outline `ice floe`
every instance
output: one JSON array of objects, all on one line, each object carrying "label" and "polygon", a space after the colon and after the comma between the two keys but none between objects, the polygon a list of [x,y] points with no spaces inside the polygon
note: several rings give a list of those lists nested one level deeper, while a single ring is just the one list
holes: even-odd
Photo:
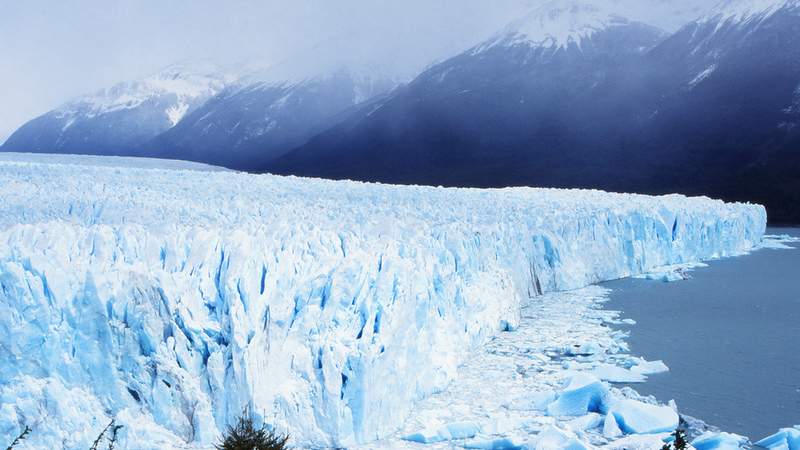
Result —
[{"label": "ice floe", "polygon": [[736,434],[723,432],[706,432],[694,439],[690,444],[697,450],[740,450],[749,444],[749,440],[745,437]]},{"label": "ice floe", "polygon": [[776,433],[757,442],[756,445],[772,450],[800,450],[800,425],[797,425],[792,428],[783,428]]}]

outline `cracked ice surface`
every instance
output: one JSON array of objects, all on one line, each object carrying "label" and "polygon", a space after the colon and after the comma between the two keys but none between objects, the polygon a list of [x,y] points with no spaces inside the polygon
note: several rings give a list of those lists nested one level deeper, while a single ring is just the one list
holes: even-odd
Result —
[{"label": "cracked ice surface", "polygon": [[[448,387],[463,360],[496,333],[519,326],[520,305],[541,293],[573,289],[600,281],[647,272],[650,268],[742,253],[761,241],[767,219],[763,207],[679,196],[653,197],[596,192],[535,189],[475,190],[388,186],[234,173],[67,164],[0,161],[0,442],[10,441],[27,423],[35,430],[25,442],[28,448],[87,448],[112,417],[121,425],[119,448],[211,447],[221,429],[246,407],[291,436],[297,446],[349,446],[389,436],[402,425],[416,403]],[[573,343],[542,335],[529,345],[548,346],[539,367],[528,361],[513,369],[519,376],[554,389],[558,363],[580,369],[597,353],[621,344],[610,336]],[[538,313],[541,323],[582,330],[582,321],[567,322],[556,304]],[[510,399],[506,392],[497,403],[520,409],[537,398]],[[465,436],[474,431],[462,422],[447,429],[452,435]],[[499,420],[498,430],[522,427]],[[588,323],[600,324],[602,318],[587,317]],[[553,431],[552,439],[572,439]],[[498,373],[483,373],[485,383]]]}]

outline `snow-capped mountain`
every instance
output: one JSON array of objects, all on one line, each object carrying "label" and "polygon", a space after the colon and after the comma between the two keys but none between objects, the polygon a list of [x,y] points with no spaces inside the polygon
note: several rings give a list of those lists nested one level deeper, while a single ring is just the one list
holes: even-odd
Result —
[{"label": "snow-capped mountain", "polygon": [[508,25],[490,40],[477,47],[476,52],[498,45],[511,45],[522,44],[536,47],[538,46],[559,49],[567,48],[572,45],[579,47],[584,40],[590,40],[594,34],[615,26],[630,24],[628,20],[598,5],[572,0],[556,0],[545,3],[524,16]]},{"label": "snow-capped mountain", "polygon": [[[263,67],[249,66],[238,80],[190,114],[178,125],[155,138],[143,148],[148,155],[190,160],[246,170],[264,166],[292,149],[304,144],[316,134],[335,125],[354,107],[386,93],[410,77],[386,59],[387,55],[373,55],[375,50],[369,42],[356,35],[346,35],[298,52],[290,59]],[[340,52],[338,46],[349,48],[351,52]]]},{"label": "snow-capped mountain", "polygon": [[684,27],[648,54],[646,65],[656,68],[657,76],[645,80],[656,95],[652,100],[652,116],[638,131],[641,150],[652,156],[648,172],[662,183],[678,187],[684,191],[733,198],[745,198],[766,203],[774,221],[800,221],[800,153],[800,111],[795,108],[800,77],[800,1],[745,1],[737,0],[720,3],[711,13]]},{"label": "snow-capped mountain", "polygon": [[342,59],[330,48],[332,44],[307,51],[288,61],[262,68],[243,64],[235,73],[209,64],[193,64],[175,65],[141,81],[121,83],[111,88],[77,99],[27,123],[14,133],[0,149],[4,151],[93,154],[174,158],[213,164],[239,169],[250,169],[264,165],[337,122],[347,110],[387,92],[406,79],[398,70],[355,54]]},{"label": "snow-capped mountain", "polygon": [[318,136],[265,169],[276,172],[393,182],[474,186],[544,185],[661,193],[677,191],[766,203],[775,221],[800,221],[800,157],[795,150],[800,147],[800,9],[798,0],[726,1],[670,36],[588,3],[555,1],[531,12],[473,49],[433,67],[383,101],[358,111],[337,127]]},{"label": "snow-capped mountain", "polygon": [[97,154],[131,154],[142,144],[179,123],[185,116],[221,90],[234,79],[209,62],[173,65],[153,75],[138,81],[124,82],[98,92],[78,98],[27,123],[9,137],[1,149],[8,151]]},{"label": "snow-capped mountain", "polygon": [[387,76],[358,72],[342,67],[327,73],[299,75],[290,75],[280,67],[276,70],[248,76],[218,94],[188,115],[178,125],[155,138],[144,147],[147,154],[198,161],[240,169],[249,169],[266,164],[290,150],[305,143],[310,137],[335,124],[341,114],[354,106],[386,92],[399,82]]},{"label": "snow-capped mountain", "polygon": [[800,1],[796,0],[726,0],[719,3],[703,17],[697,22],[702,23],[713,23],[719,25],[723,24],[744,25],[760,22],[785,9],[795,9],[800,8]]},{"label": "snow-capped mountain", "polygon": [[641,96],[638,83],[629,83],[630,74],[636,72],[643,54],[667,35],[655,27],[626,19],[585,2],[550,2],[504,28],[488,40],[429,69],[385,99],[358,111],[343,123],[267,167],[274,172],[386,181],[479,186],[548,184],[559,185],[593,181],[590,167],[603,162],[606,152],[604,135],[637,120],[639,111],[619,99]]}]

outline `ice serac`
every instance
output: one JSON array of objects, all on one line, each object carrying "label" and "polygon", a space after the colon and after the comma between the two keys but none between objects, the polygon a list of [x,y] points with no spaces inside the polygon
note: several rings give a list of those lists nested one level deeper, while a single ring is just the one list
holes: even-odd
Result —
[{"label": "ice serac", "polygon": [[563,290],[648,271],[654,267],[743,253],[761,241],[767,219],[763,207],[679,196],[652,197],[599,192],[519,188],[491,190],[391,186],[232,173],[33,163],[18,160],[0,162],[0,343],[0,441],[10,441],[26,424],[35,429],[26,442],[32,448],[87,448],[112,417],[122,426],[118,448],[210,447],[222,429],[247,407],[263,421],[289,433],[299,447],[344,446],[372,440],[397,430],[415,402],[448,386],[465,355],[493,335],[518,323],[521,300],[548,291]]}]

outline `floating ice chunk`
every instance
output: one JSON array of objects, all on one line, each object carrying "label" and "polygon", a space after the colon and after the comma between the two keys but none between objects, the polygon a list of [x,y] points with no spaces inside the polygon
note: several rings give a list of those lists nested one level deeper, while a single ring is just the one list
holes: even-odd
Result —
[{"label": "floating ice chunk", "polygon": [[588,450],[594,447],[581,441],[574,433],[551,426],[542,431],[537,437],[533,449],[536,450]]},{"label": "floating ice chunk", "polygon": [[548,405],[557,399],[557,393],[554,391],[545,391],[541,392],[538,392],[525,397],[516,397],[504,403],[502,407],[517,411],[546,411]]},{"label": "floating ice chunk", "polygon": [[458,422],[447,424],[440,432],[441,435],[444,431],[449,435],[449,439],[464,439],[473,438],[480,431],[480,427],[476,424],[472,422]]},{"label": "floating ice chunk", "polygon": [[635,277],[637,278],[665,282],[672,282],[685,280],[690,278],[689,274],[682,271],[666,271],[662,272],[652,272]]},{"label": "floating ice chunk", "polygon": [[525,444],[511,438],[495,438],[497,439],[480,440],[472,441],[464,444],[464,448],[471,449],[500,450],[523,450],[527,447]]},{"label": "floating ice chunk", "polygon": [[604,352],[602,348],[599,344],[592,342],[577,344],[570,348],[565,348],[562,353],[567,356],[590,356],[603,353]]},{"label": "floating ice chunk", "polygon": [[631,369],[628,369],[611,364],[600,364],[593,369],[592,374],[602,380],[614,383],[638,383],[646,381],[646,376],[640,372],[636,372]]},{"label": "floating ice chunk", "polygon": [[628,399],[623,399],[614,403],[608,412],[607,417],[613,415],[620,429],[627,434],[648,434],[664,432],[669,432],[677,428],[679,421],[679,416],[673,409],[668,406],[660,406],[647,404],[640,401]]},{"label": "floating ice chunk", "polygon": [[476,424],[472,422],[454,422],[439,428],[429,427],[414,433],[402,437],[403,440],[426,444],[454,440],[473,438],[480,431],[480,427]]},{"label": "floating ice chunk", "polygon": [[614,441],[602,447],[603,450],[654,450],[662,448],[664,444],[663,438],[667,436],[666,434],[660,435],[657,434],[653,435],[630,435]]},{"label": "floating ice chunk", "polygon": [[668,372],[669,370],[668,366],[661,360],[653,361],[647,361],[643,359],[639,358],[634,358],[635,365],[631,367],[630,371],[644,375],[651,375],[661,373]]},{"label": "floating ice chunk", "polygon": [[707,264],[703,263],[686,263],[684,264],[680,264],[663,266],[652,269],[650,272],[635,276],[634,278],[653,280],[669,282],[691,279],[690,270],[701,267],[707,267]]},{"label": "floating ice chunk", "polygon": [[793,428],[784,428],[772,435],[757,442],[756,445],[772,450],[800,450],[800,425],[797,425]]},{"label": "floating ice chunk", "polygon": [[565,386],[558,396],[556,400],[547,406],[547,411],[548,415],[557,417],[566,416],[583,416],[590,412],[597,412],[601,413],[605,411],[609,394],[607,385],[594,376],[586,373],[575,373],[565,384]]},{"label": "floating ice chunk", "polygon": [[800,242],[800,237],[794,237],[784,234],[782,235],[764,235],[760,244],[756,245],[758,249],[794,249],[794,247],[785,244]]},{"label": "floating ice chunk", "polygon": [[603,426],[603,436],[610,439],[614,439],[624,434],[623,433],[618,424],[613,414],[608,414],[605,418]]},{"label": "floating ice chunk", "polygon": [[551,403],[557,399],[557,393],[553,391],[545,391],[543,392],[539,392],[531,396],[531,405],[537,410],[543,411],[547,409],[547,406]]},{"label": "floating ice chunk", "polygon": [[590,413],[584,416],[579,417],[566,423],[570,430],[577,431],[583,431],[596,428],[603,424],[603,415],[596,413]]},{"label": "floating ice chunk", "polygon": [[692,446],[697,450],[738,450],[748,443],[748,439],[742,436],[730,433],[721,432],[721,433],[706,432],[699,436],[692,442]]},{"label": "floating ice chunk", "polygon": [[416,432],[402,437],[403,440],[425,444],[440,442],[448,440],[440,434],[438,430],[431,428],[427,428]]}]

